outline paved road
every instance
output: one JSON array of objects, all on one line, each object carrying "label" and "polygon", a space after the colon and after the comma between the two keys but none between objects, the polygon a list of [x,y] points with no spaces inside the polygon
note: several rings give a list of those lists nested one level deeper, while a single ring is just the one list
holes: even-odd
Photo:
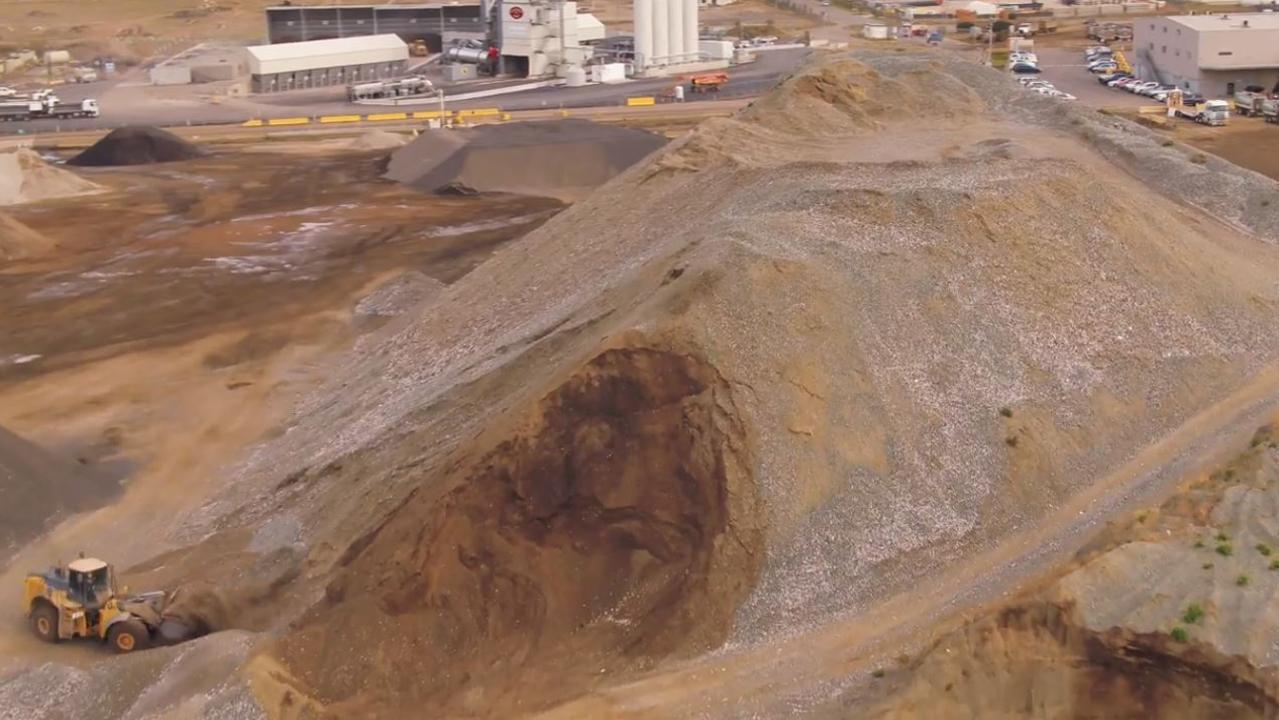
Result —
[{"label": "paved road", "polygon": [[[67,86],[58,93],[64,102],[77,102],[84,97],[99,97],[104,116],[97,119],[58,121],[46,120],[0,124],[0,134],[27,134],[109,128],[132,124],[143,124],[173,127],[239,123],[248,119],[378,112],[386,108],[350,104],[342,98],[326,100],[324,92],[306,91],[301,97],[312,99],[312,103],[300,105],[285,97],[225,101],[219,104],[194,100],[156,100],[147,94],[150,88],[130,83],[96,83],[80,86]],[[580,88],[546,88],[496,97],[448,103],[450,109],[499,107],[509,110],[602,107],[623,105],[627,97],[659,94],[676,82],[668,78],[636,81],[617,85],[593,85]],[[761,52],[756,61],[730,70],[730,82],[716,97],[727,100],[759,95],[793,72],[807,60],[812,51],[806,48]],[[433,105],[418,109],[434,109]]]}]

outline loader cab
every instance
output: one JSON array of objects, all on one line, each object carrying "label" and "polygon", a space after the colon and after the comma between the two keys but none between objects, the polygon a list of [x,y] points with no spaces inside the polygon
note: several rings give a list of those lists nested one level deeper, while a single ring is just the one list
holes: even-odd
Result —
[{"label": "loader cab", "polygon": [[90,558],[80,558],[71,562],[66,569],[66,577],[68,598],[90,609],[97,609],[114,596],[114,580],[111,567],[101,560]]}]

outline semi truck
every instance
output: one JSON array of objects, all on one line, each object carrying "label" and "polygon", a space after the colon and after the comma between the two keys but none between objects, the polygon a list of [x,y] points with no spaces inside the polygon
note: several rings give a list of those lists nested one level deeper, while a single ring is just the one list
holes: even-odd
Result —
[{"label": "semi truck", "polygon": [[86,99],[78,103],[60,104],[55,96],[50,95],[41,100],[36,100],[28,98],[16,99],[0,102],[0,120],[9,121],[21,121],[41,119],[57,119],[96,118],[100,116],[100,109],[96,100]]},{"label": "semi truck", "polygon": [[430,80],[423,76],[410,76],[398,79],[372,82],[351,85],[347,87],[349,101],[417,96],[429,94],[434,91],[434,87]]},{"label": "semi truck", "polygon": [[1196,106],[1178,106],[1175,111],[1177,116],[1189,119],[1201,124],[1213,126],[1223,126],[1227,123],[1230,112],[1230,105],[1225,100],[1211,100]]}]

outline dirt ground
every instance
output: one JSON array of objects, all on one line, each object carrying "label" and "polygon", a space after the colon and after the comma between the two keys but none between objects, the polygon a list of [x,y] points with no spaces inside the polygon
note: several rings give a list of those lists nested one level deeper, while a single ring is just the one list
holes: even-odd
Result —
[{"label": "dirt ground", "polygon": [[[412,269],[443,285],[457,280],[504,243],[545,221],[562,207],[558,202],[526,197],[435,197],[380,179],[386,152],[343,152],[340,140],[241,149],[224,146],[208,157],[192,161],[121,169],[76,170],[110,190],[93,196],[9,207],[13,217],[57,243],[57,249],[37,259],[0,265],[0,349],[0,425],[57,449],[91,448],[103,462],[128,459],[138,470],[126,479],[124,498],[109,511],[78,516],[31,554],[19,555],[2,578],[13,586],[19,573],[94,546],[90,538],[114,537],[110,560],[124,565],[160,550],[175,515],[201,501],[204,486],[243,448],[274,431],[299,392],[313,383],[320,359],[348,347],[357,336],[387,322],[387,317],[352,317],[357,301],[385,281]],[[14,631],[1,642],[29,646],[27,633]]]}]

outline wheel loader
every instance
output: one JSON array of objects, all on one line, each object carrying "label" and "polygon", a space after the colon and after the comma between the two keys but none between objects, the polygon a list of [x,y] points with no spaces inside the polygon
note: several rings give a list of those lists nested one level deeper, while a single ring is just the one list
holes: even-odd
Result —
[{"label": "wheel loader", "polygon": [[73,638],[90,637],[105,642],[117,653],[127,653],[145,649],[156,643],[168,644],[177,640],[172,628],[166,628],[163,613],[171,598],[162,591],[143,593],[122,598],[117,595],[113,567],[102,560],[82,556],[64,566],[57,565],[42,573],[31,573],[26,577],[24,607],[35,635],[44,641],[54,643]]}]

